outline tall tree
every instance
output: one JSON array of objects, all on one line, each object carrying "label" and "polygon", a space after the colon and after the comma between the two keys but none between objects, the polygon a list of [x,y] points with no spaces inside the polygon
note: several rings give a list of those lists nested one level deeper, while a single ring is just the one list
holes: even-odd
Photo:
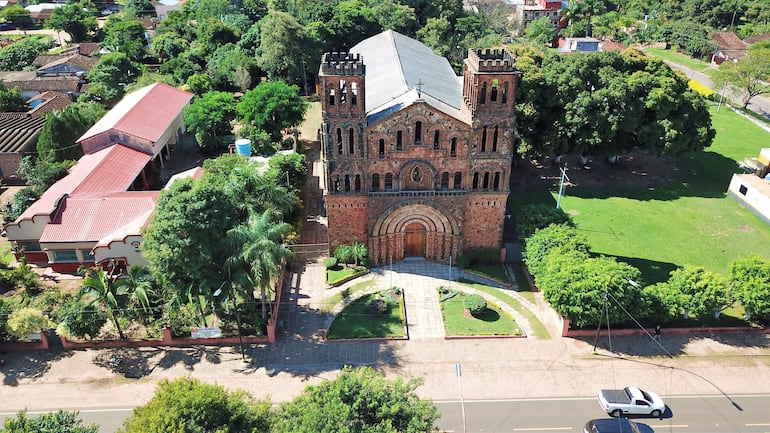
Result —
[{"label": "tall tree", "polygon": [[707,271],[701,267],[684,266],[686,267],[672,271],[667,284],[671,291],[681,293],[683,302],[681,306],[685,312],[685,316],[693,315],[699,318],[703,318],[713,314],[718,316],[719,312],[730,304],[728,293],[728,285],[726,279],[723,275]]},{"label": "tall tree", "polygon": [[266,132],[275,140],[281,140],[281,131],[285,128],[295,127],[301,123],[309,104],[300,98],[297,86],[290,86],[283,82],[276,81],[262,83],[253,89],[245,93],[237,107],[238,116],[242,121]]},{"label": "tall tree", "polygon": [[82,148],[77,142],[78,138],[99,120],[106,111],[102,105],[92,102],[77,102],[66,107],[59,111],[54,111],[47,114],[45,123],[37,142],[37,149],[40,159],[50,162],[56,162],[68,160],[78,160],[83,154]]},{"label": "tall tree", "polygon": [[266,72],[270,80],[281,80],[289,84],[303,86],[308,77],[302,74],[313,70],[305,66],[309,63],[317,64],[316,58],[320,58],[321,50],[314,46],[305,28],[293,17],[286,13],[278,11],[271,11],[259,22],[260,38],[261,42],[256,51],[258,66]]},{"label": "tall tree", "polygon": [[717,72],[714,76],[714,83],[716,88],[722,88],[726,85],[732,86],[735,92],[743,95],[743,109],[747,108],[750,102],[754,97],[765,94],[770,94],[770,60],[770,49],[761,49],[759,50],[750,50],[744,58],[737,62],[728,61],[721,64]]},{"label": "tall tree", "polygon": [[267,291],[280,274],[283,260],[289,260],[293,259],[293,253],[282,243],[292,227],[287,223],[276,221],[272,210],[265,210],[262,214],[250,216],[248,223],[237,226],[227,232],[227,238],[234,252],[226,261],[228,270],[234,275],[242,275],[242,283],[247,289],[247,293],[253,293],[253,288],[259,288],[263,322],[267,317],[267,310],[271,300],[267,298]]},{"label": "tall tree", "polygon": [[766,321],[770,318],[770,261],[758,255],[752,255],[734,260],[729,266],[729,274],[733,285],[732,294],[738,299],[749,317],[753,320]]},{"label": "tall tree", "polygon": [[10,4],[0,10],[0,18],[4,18],[5,22],[9,22],[20,28],[28,28],[32,26],[32,20],[29,11],[19,4],[10,5]]},{"label": "tall tree", "polygon": [[67,3],[64,7],[55,8],[51,13],[51,17],[45,21],[45,26],[59,32],[63,31],[69,34],[71,38],[71,42],[80,42],[87,41],[98,29],[97,20],[84,6],[84,4],[79,2]]},{"label": "tall tree", "polygon": [[551,46],[558,35],[558,30],[554,28],[553,23],[549,17],[542,17],[531,22],[524,31],[527,38],[539,44],[544,45]]},{"label": "tall tree", "polygon": [[0,70],[14,71],[21,70],[31,66],[35,58],[50,47],[52,45],[39,40],[30,38],[26,38],[0,49]]},{"label": "tall tree", "polygon": [[115,312],[121,308],[115,278],[111,273],[107,273],[102,269],[88,268],[83,271],[84,279],[78,292],[78,300],[85,300],[88,305],[99,305],[103,307],[116,329],[121,340],[125,339],[123,332]]},{"label": "tall tree", "polygon": [[209,92],[194,100],[192,104],[185,109],[185,120],[188,131],[194,135],[199,146],[205,150],[212,151],[223,144],[220,137],[232,133],[232,122],[236,117],[236,104],[232,93],[222,92]]},{"label": "tall tree", "polygon": [[120,52],[125,54],[133,61],[141,61],[145,55],[145,46],[147,42],[144,25],[137,19],[125,19],[121,18],[117,15],[112,15],[107,21],[102,29],[105,35],[103,40],[101,46],[107,49],[111,52]]},{"label": "tall tree", "polygon": [[220,284],[224,279],[224,271],[221,266],[222,258],[231,255],[224,234],[238,222],[234,218],[238,212],[231,200],[215,184],[183,179],[174,182],[169,189],[163,191],[159,199],[156,211],[145,232],[142,248],[154,276],[163,286],[176,291],[192,286],[196,290],[207,290]]},{"label": "tall tree", "polygon": [[118,101],[124,94],[124,87],[138,79],[140,70],[137,64],[130,60],[126,54],[119,52],[103,55],[95,66],[88,72],[87,76],[91,82],[90,93],[101,99],[105,103],[109,105]]},{"label": "tall tree", "polygon": [[267,433],[271,431],[270,427],[272,415],[269,400],[256,401],[243,391],[229,391],[219,385],[207,384],[188,376],[171,380],[164,379],[160,381],[153,397],[145,404],[136,408],[133,414],[124,423],[121,433],[201,433],[206,432],[229,433]]},{"label": "tall tree", "polygon": [[280,405],[271,430],[276,433],[305,432],[331,433],[344,432],[421,433],[438,431],[435,422],[439,417],[439,411],[431,401],[420,399],[414,391],[422,382],[414,379],[406,382],[401,379],[391,380],[385,379],[383,374],[368,367],[357,369],[346,367],[337,378],[307,387],[303,394],[291,401]]},{"label": "tall tree", "polygon": [[28,110],[24,100],[21,95],[19,88],[13,88],[9,89],[2,83],[0,83],[0,112],[24,112]]}]

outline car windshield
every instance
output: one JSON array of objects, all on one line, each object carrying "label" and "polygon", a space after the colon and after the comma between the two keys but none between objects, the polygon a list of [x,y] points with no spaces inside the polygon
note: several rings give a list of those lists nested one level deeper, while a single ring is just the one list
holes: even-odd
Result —
[{"label": "car windshield", "polygon": [[641,394],[643,395],[644,399],[650,402],[654,401],[653,400],[649,394],[645,391],[640,389]]}]

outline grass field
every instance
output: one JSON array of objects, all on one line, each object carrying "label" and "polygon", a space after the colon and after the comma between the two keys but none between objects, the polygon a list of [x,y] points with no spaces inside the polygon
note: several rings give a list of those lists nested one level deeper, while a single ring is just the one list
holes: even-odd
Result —
[{"label": "grass field", "polygon": [[[507,291],[488,286],[467,281],[461,281],[461,283],[494,296],[507,304],[528,321],[535,337],[539,339],[551,339],[550,335],[547,329],[534,312],[524,306],[514,297],[505,292]],[[534,303],[534,295],[530,301]],[[528,291],[524,293],[533,294]],[[524,292],[520,292],[522,295]]]},{"label": "grass field", "polygon": [[[770,258],[770,227],[725,195],[732,174],[738,171],[737,161],[757,156],[761,147],[766,147],[770,138],[770,134],[730,110],[722,108],[718,114],[713,106],[711,110],[713,125],[717,132],[716,140],[710,148],[677,159],[670,181],[653,187],[637,187],[608,183],[600,187],[570,187],[562,200],[562,208],[571,215],[577,226],[588,239],[591,249],[594,253],[612,256],[636,266],[642,271],[646,284],[666,280],[670,271],[686,264],[702,266],[711,271],[726,273],[729,262],[739,257],[754,253]],[[552,186],[547,195],[534,194],[520,201],[542,201],[556,203],[557,190]]]},{"label": "grass field", "polygon": [[649,55],[656,58],[660,58],[664,60],[668,60],[687,67],[698,72],[704,72],[712,68],[709,63],[698,60],[686,55],[670,49],[654,48],[647,48],[643,50]]},{"label": "grass field", "polygon": [[485,311],[475,316],[471,316],[464,312],[464,292],[440,302],[444,321],[445,331],[447,336],[471,336],[494,335],[521,335],[522,333],[520,329],[514,320],[495,305],[490,303]]},{"label": "grass field", "polygon": [[[384,290],[382,294],[375,293],[363,296],[350,304],[334,319],[329,328],[327,337],[331,339],[352,338],[399,337],[405,336],[401,297]],[[384,314],[376,314],[369,311],[369,306],[374,300],[389,296],[393,304],[388,312]]]}]

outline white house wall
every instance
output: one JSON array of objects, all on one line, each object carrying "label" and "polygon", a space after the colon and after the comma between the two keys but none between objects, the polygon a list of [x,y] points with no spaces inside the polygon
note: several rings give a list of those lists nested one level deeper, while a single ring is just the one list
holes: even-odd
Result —
[{"label": "white house wall", "polygon": [[140,245],[141,247],[142,237],[137,235],[127,236],[123,241],[114,241],[105,246],[100,246],[93,249],[94,258],[97,263],[101,261],[113,258],[126,258],[128,266],[141,265],[147,266],[149,264],[142,255]]},{"label": "white house wall", "polygon": [[770,189],[770,184],[760,178],[753,175],[740,175],[734,174],[731,180],[728,190],[728,195],[737,201],[765,222],[770,225],[770,194],[766,194]]}]

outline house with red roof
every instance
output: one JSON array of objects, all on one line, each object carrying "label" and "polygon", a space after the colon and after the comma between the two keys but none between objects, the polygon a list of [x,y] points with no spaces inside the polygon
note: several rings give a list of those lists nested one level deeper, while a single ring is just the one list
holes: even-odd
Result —
[{"label": "house with red roof", "polygon": [[7,238],[12,242],[17,259],[25,258],[27,262],[50,267],[56,272],[74,273],[81,265],[124,268],[138,264],[147,264],[141,253],[142,228],[147,225],[154,211],[161,191],[149,191],[156,162],[170,155],[170,147],[184,130],[183,110],[192,98],[191,94],[160,83],[156,83],[128,95],[109,112],[79,140],[84,149],[85,154],[64,178],[55,183],[15,221],[5,226]]},{"label": "house with red roof", "polygon": [[93,126],[78,139],[85,153],[90,154],[118,143],[152,155],[154,163],[162,168],[164,160],[168,160],[179,138],[185,132],[183,110],[190,104],[193,94],[162,83],[157,82],[127,95]]}]

